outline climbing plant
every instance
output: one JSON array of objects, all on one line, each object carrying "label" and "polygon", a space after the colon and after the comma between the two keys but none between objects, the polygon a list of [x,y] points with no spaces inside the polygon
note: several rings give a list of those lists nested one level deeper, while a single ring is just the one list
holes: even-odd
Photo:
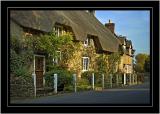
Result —
[{"label": "climbing plant", "polygon": [[113,53],[108,55],[104,54],[101,54],[97,59],[98,71],[103,73],[112,74],[110,73],[115,73],[117,68],[120,61],[120,54],[118,53]]},{"label": "climbing plant", "polygon": [[107,66],[108,64],[108,69],[107,69],[109,73],[114,73],[118,70],[118,66],[120,62],[120,55],[117,51],[117,53],[113,53],[109,55],[108,56],[108,62]]}]

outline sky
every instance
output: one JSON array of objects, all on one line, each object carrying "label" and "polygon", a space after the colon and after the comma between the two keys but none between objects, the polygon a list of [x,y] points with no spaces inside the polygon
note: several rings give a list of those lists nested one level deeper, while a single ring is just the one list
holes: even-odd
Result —
[{"label": "sky", "polygon": [[149,54],[150,52],[150,12],[146,10],[141,11],[143,10],[137,11],[139,10],[133,11],[135,10],[129,11],[130,10],[125,11],[115,10],[96,10],[96,14],[95,14],[98,20],[103,24],[108,23],[108,22],[110,18],[111,22],[115,23],[115,33],[118,35],[126,36],[128,40],[131,40],[133,45],[133,47],[136,51],[135,50],[135,55],[139,53],[144,53]]}]

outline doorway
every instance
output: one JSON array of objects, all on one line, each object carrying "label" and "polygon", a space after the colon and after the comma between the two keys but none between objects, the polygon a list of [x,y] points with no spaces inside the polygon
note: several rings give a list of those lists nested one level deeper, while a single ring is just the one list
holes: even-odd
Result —
[{"label": "doorway", "polygon": [[45,66],[45,56],[41,55],[34,55],[34,69],[36,76],[36,87],[38,88],[42,88],[44,84],[44,80]]}]

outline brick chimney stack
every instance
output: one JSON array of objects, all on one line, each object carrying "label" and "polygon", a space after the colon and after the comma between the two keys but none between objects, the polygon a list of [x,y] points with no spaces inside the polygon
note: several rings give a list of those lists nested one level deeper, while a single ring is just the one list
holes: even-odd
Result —
[{"label": "brick chimney stack", "polygon": [[110,19],[109,18],[109,23],[106,23],[105,26],[106,27],[113,33],[114,33],[115,23],[112,23]]},{"label": "brick chimney stack", "polygon": [[86,10],[86,12],[88,12],[90,14],[95,16],[95,10]]}]

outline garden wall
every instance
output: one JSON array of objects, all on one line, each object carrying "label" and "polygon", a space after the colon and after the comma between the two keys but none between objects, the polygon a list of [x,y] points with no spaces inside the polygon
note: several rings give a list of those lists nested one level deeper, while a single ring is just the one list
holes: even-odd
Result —
[{"label": "garden wall", "polygon": [[33,97],[34,95],[34,88],[33,81],[31,77],[26,77],[28,78],[24,77],[26,78],[22,77],[17,77],[11,76],[10,81],[10,96],[11,98],[15,98],[19,97],[17,98],[22,97]]}]

